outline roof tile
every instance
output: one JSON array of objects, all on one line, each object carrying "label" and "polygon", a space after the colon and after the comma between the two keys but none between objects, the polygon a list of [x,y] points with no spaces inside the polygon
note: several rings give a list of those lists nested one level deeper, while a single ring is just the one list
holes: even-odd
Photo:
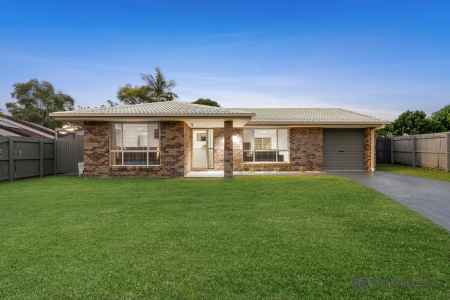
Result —
[{"label": "roof tile", "polygon": [[147,103],[132,105],[123,105],[111,107],[90,108],[73,111],[59,112],[54,113],[51,115],[61,119],[73,117],[81,118],[98,117],[242,117],[251,118],[249,125],[255,124],[384,124],[385,122],[376,118],[347,110],[336,108],[228,108],[208,106],[176,101],[169,101],[165,102]]}]

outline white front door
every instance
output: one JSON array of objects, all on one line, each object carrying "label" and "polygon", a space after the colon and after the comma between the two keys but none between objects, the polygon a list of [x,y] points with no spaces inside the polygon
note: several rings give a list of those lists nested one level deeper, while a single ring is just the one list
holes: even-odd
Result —
[{"label": "white front door", "polygon": [[213,129],[193,129],[192,154],[192,169],[204,169],[213,168]]}]

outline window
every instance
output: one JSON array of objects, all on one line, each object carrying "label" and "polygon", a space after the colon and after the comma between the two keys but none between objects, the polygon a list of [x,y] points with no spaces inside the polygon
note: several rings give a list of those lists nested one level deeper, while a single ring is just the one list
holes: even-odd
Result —
[{"label": "window", "polygon": [[158,165],[160,164],[159,139],[159,123],[119,123],[113,125],[113,130],[111,150],[111,160],[113,166],[147,166]]},{"label": "window", "polygon": [[288,129],[244,129],[243,136],[243,162],[289,162],[289,146]]}]

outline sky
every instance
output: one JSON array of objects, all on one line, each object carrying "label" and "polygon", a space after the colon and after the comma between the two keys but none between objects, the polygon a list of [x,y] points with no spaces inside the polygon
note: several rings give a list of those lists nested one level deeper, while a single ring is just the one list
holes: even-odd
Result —
[{"label": "sky", "polygon": [[360,0],[318,1],[267,1],[263,0],[191,1],[160,0],[58,1],[0,0],[0,107],[5,111],[4,104],[10,101],[14,83],[26,81],[33,78],[50,81],[56,89],[73,96],[79,106],[96,106],[105,104],[108,99],[115,100],[119,87],[128,83],[135,85],[142,84],[141,73],[151,73],[158,65],[167,77],[177,82],[175,90],[181,101],[192,101],[200,97],[212,98],[225,107],[341,107],[391,120],[405,110],[423,110],[429,114],[450,103],[450,1],[382,1]]}]

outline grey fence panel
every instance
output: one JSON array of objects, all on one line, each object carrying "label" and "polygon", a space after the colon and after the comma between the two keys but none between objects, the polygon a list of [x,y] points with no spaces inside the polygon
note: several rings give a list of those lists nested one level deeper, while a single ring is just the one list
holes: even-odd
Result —
[{"label": "grey fence panel", "polygon": [[9,173],[8,162],[6,161],[0,161],[0,181],[4,180],[8,180],[9,178]]},{"label": "grey fence panel", "polygon": [[380,136],[381,137],[377,137],[376,144],[376,159],[377,163],[390,163],[391,161],[391,139],[389,138],[384,137]]},{"label": "grey fence panel", "polygon": [[40,176],[40,160],[38,159],[28,159],[24,160],[15,160],[15,165],[14,163],[15,170],[14,175],[14,179],[18,179],[23,178]]},{"label": "grey fence panel", "polygon": [[9,177],[9,143],[8,139],[2,138],[0,138],[0,181],[3,180],[7,180]]},{"label": "grey fence panel", "polygon": [[[401,164],[420,167],[440,169],[450,171],[450,146],[449,142],[450,132],[444,133],[425,134],[410,136],[394,137],[390,138],[391,150],[390,148],[391,162]],[[381,158],[387,156],[387,150],[382,147],[383,143],[383,139],[386,140],[389,138],[379,137],[377,139],[377,161],[380,157],[380,162],[388,162],[386,161],[381,161]],[[384,152],[384,154],[378,154],[378,152]]]},{"label": "grey fence panel", "polygon": [[447,144],[448,140],[446,134],[431,134],[429,135],[421,135],[416,137],[416,162],[418,166],[430,168],[447,169]]},{"label": "grey fence panel", "polygon": [[[32,138],[12,137],[5,138],[0,136],[0,181],[7,180],[12,180],[31,177],[53,175],[57,173],[62,174],[75,174],[78,167],[78,162],[83,160],[83,142],[82,137],[75,138],[71,140],[65,139],[56,141]],[[71,166],[65,168],[57,169],[58,162],[65,166]],[[60,147],[60,152],[57,151]]]},{"label": "grey fence panel", "polygon": [[56,152],[58,153],[57,160],[57,173],[62,174],[71,174],[75,175],[78,174],[78,163],[83,161],[84,157],[83,156],[84,140],[84,136],[70,136],[65,138],[57,140],[57,147]]},{"label": "grey fence panel", "polygon": [[409,137],[396,137],[392,139],[393,146],[394,152],[394,163],[396,163],[408,165],[413,165],[413,161],[414,159],[412,149],[413,138],[408,136]]},{"label": "grey fence panel", "polygon": [[43,175],[45,176],[52,175],[56,173],[55,166],[55,153],[54,142],[44,142],[43,149],[44,153],[43,154]]}]

